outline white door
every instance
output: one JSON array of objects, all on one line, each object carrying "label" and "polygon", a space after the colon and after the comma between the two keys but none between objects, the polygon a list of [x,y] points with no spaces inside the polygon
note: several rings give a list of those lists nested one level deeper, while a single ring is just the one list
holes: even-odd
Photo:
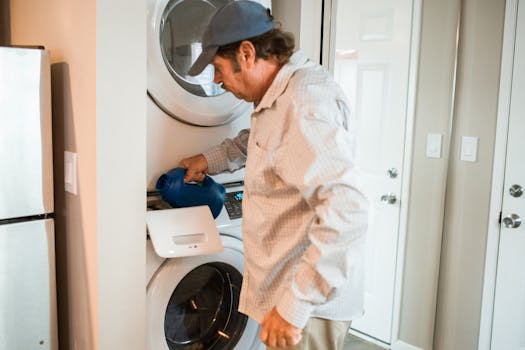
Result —
[{"label": "white door", "polygon": [[525,187],[525,164],[524,160],[525,140],[525,79],[525,2],[521,0],[518,4],[518,9],[513,70],[511,89],[509,123],[502,209],[502,217],[498,257],[491,349],[496,350],[502,349],[509,350],[525,349],[525,223],[519,221],[525,219],[525,195],[520,188]]},{"label": "white door", "polygon": [[351,324],[353,329],[389,344],[391,337],[396,267],[397,246],[402,198],[400,198],[403,178],[403,168],[409,75],[410,42],[412,23],[412,0],[340,0],[333,2],[331,18],[335,26],[330,29],[332,36],[329,68],[333,70],[336,81],[341,85],[350,101],[357,126],[358,138],[357,161],[366,175],[366,191],[371,205],[370,209],[368,239],[366,254],[365,287],[365,316]]}]

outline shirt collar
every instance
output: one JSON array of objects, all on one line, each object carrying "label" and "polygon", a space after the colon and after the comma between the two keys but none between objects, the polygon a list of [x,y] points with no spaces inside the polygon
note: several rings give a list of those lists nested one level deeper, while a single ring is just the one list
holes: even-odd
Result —
[{"label": "shirt collar", "polygon": [[304,66],[308,62],[308,58],[302,53],[303,52],[299,50],[291,55],[289,62],[284,65],[279,71],[275,77],[272,83],[264,95],[259,104],[255,105],[254,111],[255,113],[260,111],[266,108],[270,108],[278,97],[283,93],[287,86],[289,81],[295,72],[296,71]]}]

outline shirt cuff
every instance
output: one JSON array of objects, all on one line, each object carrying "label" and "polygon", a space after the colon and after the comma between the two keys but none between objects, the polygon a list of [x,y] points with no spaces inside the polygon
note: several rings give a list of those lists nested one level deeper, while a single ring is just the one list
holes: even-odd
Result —
[{"label": "shirt cuff", "polygon": [[314,309],[314,305],[308,302],[297,299],[291,290],[287,290],[284,294],[280,299],[276,306],[276,308],[280,316],[290,323],[296,327],[303,329],[311,316]]},{"label": "shirt cuff", "polygon": [[217,174],[227,169],[228,160],[226,153],[220,145],[218,145],[206,150],[203,154],[207,161],[208,167],[208,172],[213,175],[213,174]]}]

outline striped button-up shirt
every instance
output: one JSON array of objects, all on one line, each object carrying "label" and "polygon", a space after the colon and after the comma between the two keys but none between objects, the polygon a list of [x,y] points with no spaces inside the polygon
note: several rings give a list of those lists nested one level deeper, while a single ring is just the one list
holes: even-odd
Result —
[{"label": "striped button-up shirt", "polygon": [[307,60],[299,51],[281,69],[252,114],[250,130],[242,130],[236,138],[227,140],[204,153],[211,174],[246,166],[242,223],[245,264],[239,311],[248,315],[260,323],[266,313],[275,306],[282,317],[297,327],[303,328],[310,317],[318,317],[335,320],[351,320],[363,315],[363,258],[364,238],[367,226],[367,202],[360,188],[361,177],[354,161],[355,135],[347,101],[342,91],[323,68]]}]

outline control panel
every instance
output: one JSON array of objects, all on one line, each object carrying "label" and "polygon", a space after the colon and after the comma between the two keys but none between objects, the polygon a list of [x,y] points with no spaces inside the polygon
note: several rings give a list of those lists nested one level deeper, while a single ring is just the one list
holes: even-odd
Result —
[{"label": "control panel", "polygon": [[224,205],[228,213],[228,215],[231,220],[235,219],[242,218],[242,205],[243,191],[236,191],[232,192],[227,192],[226,194],[225,201]]}]

